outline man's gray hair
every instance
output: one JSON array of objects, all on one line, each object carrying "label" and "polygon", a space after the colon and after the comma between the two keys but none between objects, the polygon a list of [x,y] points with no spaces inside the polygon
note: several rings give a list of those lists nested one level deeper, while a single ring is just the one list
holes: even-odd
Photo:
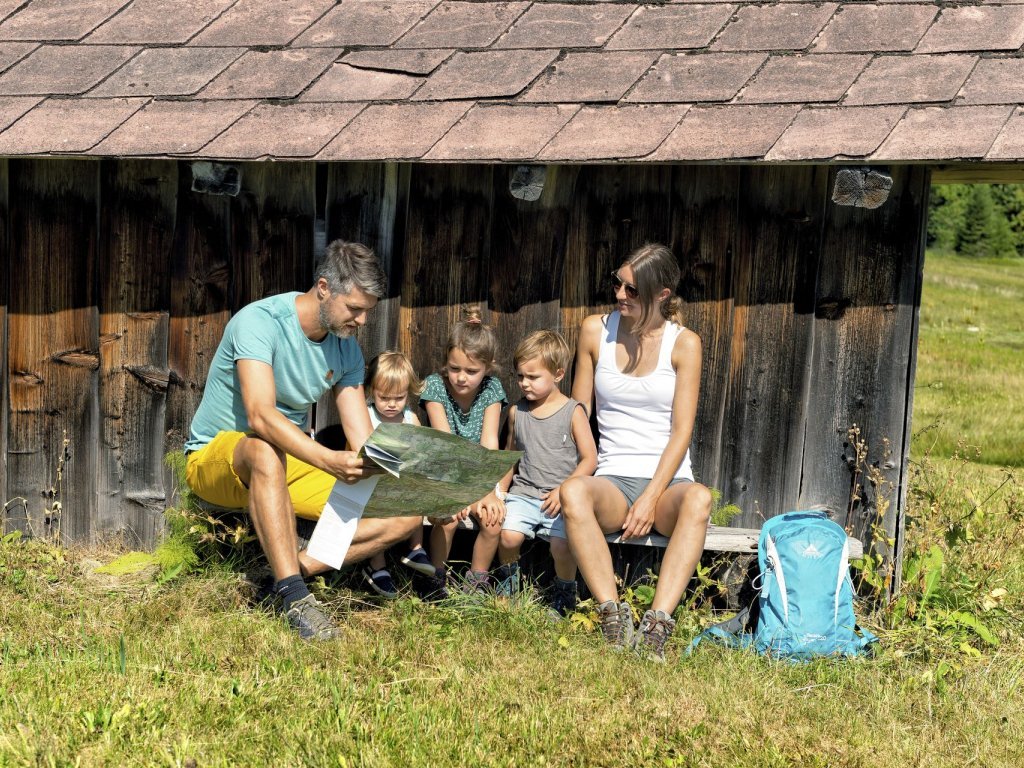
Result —
[{"label": "man's gray hair", "polygon": [[315,282],[324,277],[332,294],[347,294],[355,287],[368,294],[377,298],[383,298],[386,292],[387,278],[374,252],[365,245],[335,240],[327,246],[324,256],[316,269]]}]

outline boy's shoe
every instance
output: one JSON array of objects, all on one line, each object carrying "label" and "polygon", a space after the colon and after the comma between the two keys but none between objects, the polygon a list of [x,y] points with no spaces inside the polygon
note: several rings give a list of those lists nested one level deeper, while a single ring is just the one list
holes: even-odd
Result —
[{"label": "boy's shoe", "polygon": [[551,602],[549,608],[553,618],[561,619],[575,611],[578,602],[577,591],[577,585],[575,580],[569,581],[560,579],[556,577],[553,582]]},{"label": "boy's shoe", "polygon": [[491,589],[490,574],[486,571],[475,571],[471,569],[466,572],[465,578],[462,584],[462,591],[470,595],[482,595],[488,593]]},{"label": "boy's shoe", "polygon": [[382,569],[374,571],[372,567],[366,566],[361,571],[364,579],[372,590],[382,597],[389,599],[396,599],[398,596],[398,590],[388,570]]},{"label": "boy's shoe", "polygon": [[676,622],[664,611],[647,610],[641,620],[639,629],[634,639],[634,649],[642,658],[661,663],[665,662],[664,648],[667,640],[676,626]]},{"label": "boy's shoe", "polygon": [[435,568],[431,562],[427,554],[421,547],[417,547],[401,558],[401,563],[406,566],[418,572],[430,577],[435,575]]},{"label": "boy's shoe", "polygon": [[520,568],[518,562],[514,562],[497,567],[495,574],[495,595],[510,598],[519,594],[521,587],[521,581]]},{"label": "boy's shoe", "polygon": [[633,645],[634,629],[631,607],[626,603],[610,600],[599,604],[598,609],[602,634],[613,650],[620,651]]},{"label": "boy's shoe", "polygon": [[299,636],[303,639],[327,640],[337,637],[339,633],[339,629],[323,610],[321,605],[311,593],[305,597],[292,603],[290,608],[285,612],[285,616],[291,626],[298,631]]},{"label": "boy's shoe", "polygon": [[447,587],[447,568],[435,569],[430,577],[418,574],[413,579],[414,588],[418,597],[425,602],[437,602],[448,599],[450,596]]}]

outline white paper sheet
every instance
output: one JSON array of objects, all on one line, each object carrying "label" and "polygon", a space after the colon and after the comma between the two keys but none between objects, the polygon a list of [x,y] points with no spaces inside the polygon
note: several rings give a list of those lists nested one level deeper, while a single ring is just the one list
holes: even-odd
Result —
[{"label": "white paper sheet", "polygon": [[358,522],[381,475],[375,475],[350,485],[337,480],[311,537],[306,551],[309,556],[335,569],[340,568],[354,537]]}]

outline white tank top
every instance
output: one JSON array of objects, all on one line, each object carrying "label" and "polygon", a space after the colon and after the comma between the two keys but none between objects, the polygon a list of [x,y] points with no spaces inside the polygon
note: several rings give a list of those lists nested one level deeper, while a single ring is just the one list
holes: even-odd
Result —
[{"label": "white tank top", "polygon": [[[676,379],[671,357],[676,339],[683,328],[670,321],[666,323],[656,366],[653,372],[641,377],[626,375],[619,370],[616,361],[616,341],[621,313],[614,311],[607,316],[606,331],[601,341],[595,373],[596,412],[600,435],[598,465],[595,474],[642,478],[651,478],[667,445],[671,430],[672,408]],[[675,473],[674,478],[693,480],[690,454],[688,449]]]}]

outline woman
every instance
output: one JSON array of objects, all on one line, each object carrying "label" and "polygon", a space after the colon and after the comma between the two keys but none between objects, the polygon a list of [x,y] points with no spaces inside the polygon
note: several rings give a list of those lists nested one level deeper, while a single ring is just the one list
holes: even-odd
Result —
[{"label": "woman", "polygon": [[[701,346],[699,336],[682,326],[682,300],[674,294],[681,273],[672,252],[664,245],[648,244],[633,252],[613,274],[617,309],[607,315],[591,315],[582,323],[572,397],[589,407],[596,402],[600,441],[596,476],[569,478],[562,487],[563,514],[569,546],[598,605],[604,637],[615,649],[633,646],[641,655],[663,662],[665,642],[675,626],[672,616],[702,554],[712,499],[707,487],[694,482],[688,451],[695,419],[700,378]],[[652,529],[669,538],[651,608],[644,614],[635,637],[631,609],[626,602],[619,602],[611,557],[604,534],[620,531],[625,539],[648,535]]]}]

